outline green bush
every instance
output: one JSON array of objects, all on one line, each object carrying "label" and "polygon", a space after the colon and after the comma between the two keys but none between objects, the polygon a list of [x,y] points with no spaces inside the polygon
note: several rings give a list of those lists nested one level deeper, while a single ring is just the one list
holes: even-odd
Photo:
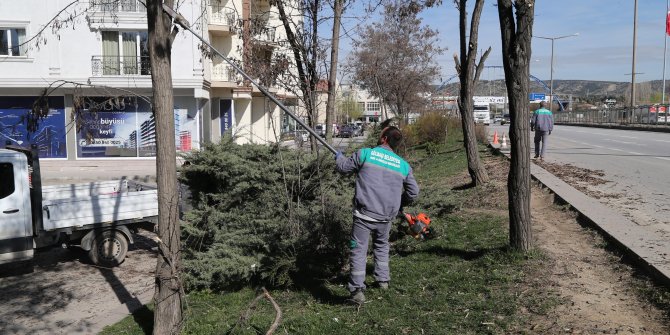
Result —
[{"label": "green bush", "polygon": [[413,134],[416,138],[416,144],[432,143],[437,144],[441,144],[445,143],[448,127],[448,118],[436,112],[431,112],[423,115],[416,120],[416,123],[411,126]]},{"label": "green bush", "polygon": [[279,285],[283,286],[296,284],[298,278],[327,278],[338,273],[346,262],[351,224],[351,200],[353,192],[353,179],[340,176],[334,171],[334,160],[330,154],[320,157],[305,154],[301,152],[255,144],[237,145],[227,136],[219,144],[207,145],[204,150],[192,153],[187,159],[191,164],[182,170],[181,179],[191,190],[194,209],[186,214],[182,237],[184,271],[188,288],[220,290],[252,284]]}]

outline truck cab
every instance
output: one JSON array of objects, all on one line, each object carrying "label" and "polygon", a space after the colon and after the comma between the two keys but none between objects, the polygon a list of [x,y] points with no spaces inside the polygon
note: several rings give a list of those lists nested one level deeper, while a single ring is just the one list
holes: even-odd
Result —
[{"label": "truck cab", "polygon": [[491,121],[490,116],[490,111],[489,104],[487,103],[477,103],[475,102],[473,107],[474,111],[474,117],[475,123],[482,123],[486,125],[490,125]]},{"label": "truck cab", "polygon": [[33,258],[33,230],[31,210],[28,161],[26,155],[12,150],[0,149],[0,262],[12,260],[17,261]]}]

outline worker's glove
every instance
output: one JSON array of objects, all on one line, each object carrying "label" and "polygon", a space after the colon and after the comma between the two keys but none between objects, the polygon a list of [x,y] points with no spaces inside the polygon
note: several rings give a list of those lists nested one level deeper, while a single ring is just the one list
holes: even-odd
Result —
[{"label": "worker's glove", "polygon": [[535,131],[534,127],[531,127],[531,131]]},{"label": "worker's glove", "polygon": [[337,161],[340,157],[344,156],[344,153],[341,151],[337,151],[335,154],[335,158]]}]

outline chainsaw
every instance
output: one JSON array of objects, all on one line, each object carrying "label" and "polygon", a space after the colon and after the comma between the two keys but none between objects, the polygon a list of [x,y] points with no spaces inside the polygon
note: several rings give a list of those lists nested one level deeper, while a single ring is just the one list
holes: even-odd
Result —
[{"label": "chainsaw", "polygon": [[416,215],[400,212],[399,214],[403,217],[405,221],[408,225],[407,234],[412,236],[416,239],[422,241],[429,239],[435,236],[432,227],[430,227],[431,219],[424,213],[420,213]]}]

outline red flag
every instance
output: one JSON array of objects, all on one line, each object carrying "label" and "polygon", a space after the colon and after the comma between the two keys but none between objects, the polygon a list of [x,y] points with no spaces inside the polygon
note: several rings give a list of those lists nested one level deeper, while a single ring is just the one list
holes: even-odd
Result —
[{"label": "red flag", "polygon": [[666,21],[666,34],[669,35],[670,35],[670,10],[667,14]]}]

